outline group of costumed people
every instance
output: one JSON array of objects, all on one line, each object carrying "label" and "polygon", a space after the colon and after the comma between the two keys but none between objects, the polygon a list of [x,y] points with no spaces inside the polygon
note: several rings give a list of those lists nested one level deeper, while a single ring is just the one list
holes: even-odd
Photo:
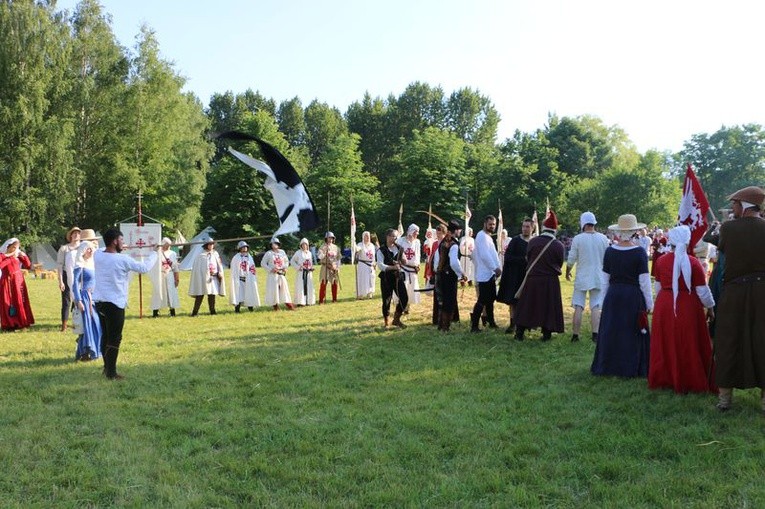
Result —
[{"label": "group of costumed people", "polygon": [[[473,280],[477,297],[470,314],[470,332],[481,332],[481,326],[496,328],[495,301],[508,305],[510,322],[505,332],[522,342],[529,330],[540,329],[543,342],[565,331],[560,277],[575,278],[571,304],[574,310],[571,341],[578,341],[588,300],[595,351],[590,370],[599,376],[646,377],[650,388],[670,388],[679,393],[718,392],[718,408],[723,412],[733,405],[733,388],[765,388],[765,258],[765,219],[761,218],[765,191],[753,185],[730,195],[733,220],[714,224],[703,238],[719,252],[708,284],[706,266],[695,256],[689,226],[677,225],[662,236],[666,246],[654,260],[651,273],[643,234],[646,226],[631,214],[625,214],[609,227],[613,240],[596,231],[597,219],[591,211],[580,214],[580,232],[573,238],[567,257],[564,246],[556,237],[559,222],[551,209],[546,216],[539,236],[532,236],[533,222],[527,218],[522,222],[520,235],[494,243],[496,217],[486,216],[481,230],[467,243],[459,222],[452,220],[427,233],[424,247],[418,240],[419,228],[412,223],[403,235],[391,228],[379,248],[367,231],[354,249],[356,261],[356,297],[369,299],[374,293],[379,276],[384,326],[406,327],[402,320],[411,305],[420,303],[420,291],[433,292],[433,324],[446,333],[459,317],[457,294],[461,285]],[[90,360],[105,356],[107,346],[115,363],[120,337],[104,326],[112,315],[124,321],[125,291],[116,289],[116,311],[108,308],[100,316],[97,309],[109,303],[99,300],[98,266],[100,253],[95,232],[74,227],[67,232],[67,241],[58,252],[59,284],[62,293],[61,328],[65,331],[70,317],[77,340],[76,359]],[[216,296],[228,296],[236,312],[261,306],[255,262],[245,241],[240,241],[228,267],[231,277],[226,285],[223,263],[212,238],[207,238],[193,262],[189,295],[195,298],[191,316],[197,315],[206,295],[210,314],[216,314]],[[259,266],[266,271],[265,305],[275,309],[316,304],[313,276],[315,260],[306,238],[291,258],[286,255],[278,238],[273,238]],[[10,238],[0,248],[0,324],[3,330],[17,330],[35,323],[22,271],[32,266],[18,239]],[[179,306],[179,262],[168,237],[157,250],[157,263],[124,264],[126,271],[151,272],[153,284],[152,309],[154,317],[166,306],[174,317]],[[330,231],[316,253],[319,266],[319,303],[338,299],[340,252]],[[426,254],[426,288],[419,289],[421,253]],[[111,233],[111,253],[120,253],[122,240]],[[297,273],[291,286],[286,276],[290,266]],[[115,369],[107,369],[107,376],[116,375]],[[765,389],[761,407],[765,413]]]}]

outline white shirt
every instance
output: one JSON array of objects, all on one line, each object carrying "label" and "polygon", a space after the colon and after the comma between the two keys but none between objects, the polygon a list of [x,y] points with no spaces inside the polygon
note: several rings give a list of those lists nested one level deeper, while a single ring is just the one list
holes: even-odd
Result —
[{"label": "white shirt", "polygon": [[[459,263],[459,245],[455,242],[450,248],[448,253],[449,263],[451,269],[456,275],[458,279],[462,279],[464,276],[461,267]],[[434,267],[437,269],[440,263],[440,243],[439,245],[439,249],[436,250],[433,256]]]},{"label": "white shirt", "polygon": [[152,251],[143,262],[139,262],[127,255],[116,253],[108,253],[102,250],[96,250],[94,254],[95,274],[96,283],[93,294],[93,302],[110,302],[123,310],[127,306],[129,277],[129,272],[147,273],[152,269],[157,260],[157,253]]},{"label": "white shirt", "polygon": [[606,236],[598,232],[582,232],[574,237],[569,253],[567,264],[570,269],[577,265],[574,289],[584,291],[601,288],[601,273],[603,265],[603,260],[606,249],[609,247],[609,242]]},{"label": "white shirt", "polygon": [[475,245],[473,253],[473,260],[475,267],[475,278],[477,282],[486,282],[490,280],[492,276],[495,276],[495,269],[500,269],[498,257],[496,248],[489,234],[488,235],[483,229],[476,234]]}]

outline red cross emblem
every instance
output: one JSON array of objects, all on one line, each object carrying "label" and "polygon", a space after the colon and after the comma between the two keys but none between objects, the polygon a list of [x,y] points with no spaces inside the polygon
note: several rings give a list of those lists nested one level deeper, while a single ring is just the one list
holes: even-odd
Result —
[{"label": "red cross emblem", "polygon": [[312,267],[312,263],[311,260],[304,260],[303,265],[302,263],[303,268],[307,270],[311,268]]},{"label": "red cross emblem", "polygon": [[279,269],[282,268],[283,264],[282,260],[280,257],[276,257],[275,259],[274,257],[274,264],[275,268]]},{"label": "red cross emblem", "polygon": [[140,238],[136,241],[136,245],[140,248],[147,244],[146,243],[142,238]]},{"label": "red cross emblem", "polygon": [[404,252],[405,257],[406,255],[407,260],[411,260],[414,256],[415,255],[415,251],[410,247],[408,247]]}]

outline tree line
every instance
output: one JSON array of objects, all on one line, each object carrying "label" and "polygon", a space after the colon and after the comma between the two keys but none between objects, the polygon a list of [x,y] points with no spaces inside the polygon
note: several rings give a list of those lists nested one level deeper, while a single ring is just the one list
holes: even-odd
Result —
[{"label": "tree line", "polygon": [[[378,232],[397,225],[399,206],[404,203],[404,223],[426,224],[428,217],[415,211],[429,209],[444,218],[463,217],[466,200],[475,218],[501,211],[511,235],[536,208],[542,214],[548,198],[564,228],[576,233],[580,212],[591,209],[604,226],[628,211],[649,224],[671,225],[676,216],[686,161],[693,164],[714,208],[725,206],[726,195],[744,185],[763,184],[765,173],[765,130],[756,124],[720,128],[715,134],[695,134],[678,154],[651,150],[640,154],[621,127],[606,125],[594,116],[561,117],[551,113],[546,124],[532,132],[516,131],[510,139],[498,140],[499,115],[490,98],[469,87],[448,93],[438,86],[414,81],[402,93],[382,98],[365,94],[343,112],[317,99],[304,106],[298,97],[278,102],[255,91],[214,93],[206,107],[192,93],[183,92],[184,78],[162,55],[154,32],[143,26],[132,49],[121,47],[113,34],[109,16],[96,0],[82,0],[72,13],[56,11],[54,1],[4,0],[0,3],[0,180],[4,192],[0,200],[7,213],[0,216],[0,233],[27,241],[44,240],[59,242],[68,224],[103,229],[136,213],[136,193],[142,191],[146,214],[187,235],[209,224],[223,237],[268,234],[279,226],[270,195],[262,188],[262,177],[225,154],[225,146],[212,140],[210,133],[236,129],[265,139],[285,154],[301,175],[325,224],[321,231],[307,233],[314,242],[331,228],[341,242],[347,237],[351,203],[360,228]],[[235,146],[258,157],[255,146]]]}]

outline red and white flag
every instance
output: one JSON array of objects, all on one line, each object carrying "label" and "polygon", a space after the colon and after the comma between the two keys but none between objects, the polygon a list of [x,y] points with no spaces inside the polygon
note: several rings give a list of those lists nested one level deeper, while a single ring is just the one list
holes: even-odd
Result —
[{"label": "red and white flag", "polygon": [[688,226],[691,231],[691,239],[688,248],[689,254],[693,254],[693,248],[701,239],[705,233],[708,226],[707,216],[710,206],[706,196],[694,172],[690,163],[688,163],[683,186],[683,192],[679,208],[678,219],[678,224],[684,224]]}]

